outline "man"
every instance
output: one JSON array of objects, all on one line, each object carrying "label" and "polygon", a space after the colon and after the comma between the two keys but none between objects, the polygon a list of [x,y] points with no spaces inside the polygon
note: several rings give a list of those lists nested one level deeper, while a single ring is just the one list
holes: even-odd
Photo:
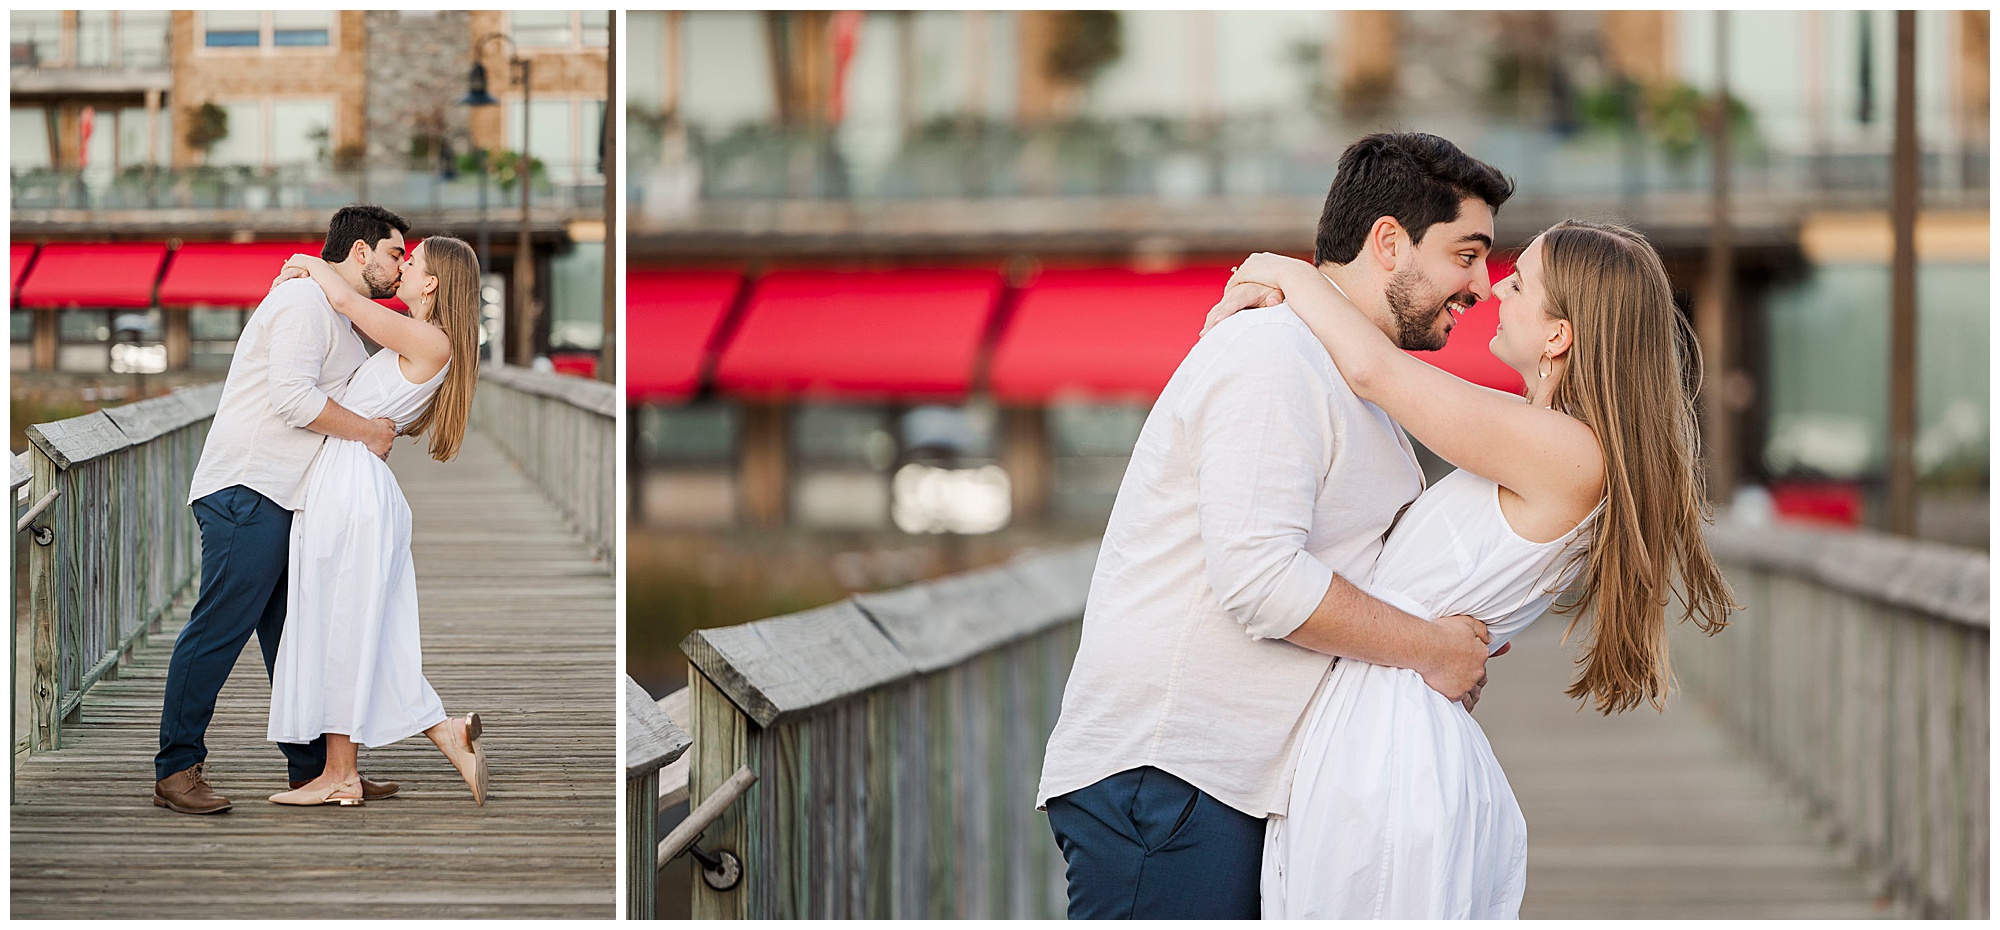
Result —
[{"label": "man", "polygon": [[[202,574],[199,596],[170,660],[161,718],[154,804],[192,815],[222,813],[232,805],[206,782],[204,737],[220,691],[251,633],[256,632],[268,675],[275,660],[285,619],[290,527],[293,513],[303,505],[307,473],[326,436],[359,441],[385,460],[396,433],[392,421],[363,419],[335,401],[367,354],[360,337],[309,278],[278,284],[253,312],[238,341],[214,419],[191,484],[190,499],[202,536]],[[393,296],[405,254],[406,220],[379,206],[350,204],[334,213],[321,254],[358,290],[378,299]],[[282,744],[293,788],[320,775],[326,757],[323,739],[308,745]],[[395,783],[363,781],[366,800],[394,795]]]},{"label": "man", "polygon": [[[1388,529],[1424,484],[1406,435],[1381,410],[1354,396],[1309,328],[1281,306],[1237,313],[1200,340],[1173,375],[1142,429],[1107,526],[1085,609],[1081,644],[1047,753],[1038,798],[1067,861],[1071,918],[1256,918],[1265,818],[1286,811],[1293,738],[1335,655],[1414,670],[1448,698],[1475,701],[1487,659],[1484,626],[1469,617],[1415,618],[1362,593]],[[1493,212],[1511,195],[1512,182],[1443,139],[1418,132],[1366,136],[1343,154],[1320,220],[1315,262],[1386,334],[1408,349],[1438,349],[1459,313],[1489,293],[1486,257],[1493,243]]]}]

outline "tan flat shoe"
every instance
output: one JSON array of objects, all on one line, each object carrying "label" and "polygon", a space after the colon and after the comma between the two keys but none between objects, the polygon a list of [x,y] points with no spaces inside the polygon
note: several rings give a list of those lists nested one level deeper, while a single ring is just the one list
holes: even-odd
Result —
[{"label": "tan flat shoe", "polygon": [[479,713],[466,714],[464,732],[467,747],[471,752],[470,769],[453,761],[472,791],[475,799],[475,806],[483,806],[488,786],[488,773],[486,756],[479,739],[483,732],[483,726]]},{"label": "tan flat shoe", "polygon": [[301,788],[278,793],[268,797],[271,802],[283,805],[304,806],[336,805],[341,806],[363,806],[366,800],[357,793],[354,797],[336,796],[336,792],[352,790],[359,791],[359,781],[349,781],[332,785],[323,789]]}]

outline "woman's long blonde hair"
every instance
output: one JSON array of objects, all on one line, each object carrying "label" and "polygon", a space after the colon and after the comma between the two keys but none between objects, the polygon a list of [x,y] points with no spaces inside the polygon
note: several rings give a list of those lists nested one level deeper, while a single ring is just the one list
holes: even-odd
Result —
[{"label": "woman's long blonde hair", "polygon": [[1578,676],[1565,693],[1574,698],[1592,700],[1603,714],[1630,709],[1643,699],[1662,709],[1671,682],[1665,616],[1677,574],[1685,619],[1712,635],[1728,624],[1727,613],[1738,607],[1702,536],[1706,501],[1697,461],[1699,442],[1691,386],[1699,383],[1699,355],[1686,323],[1674,304],[1670,281],[1658,254],[1639,233],[1622,226],[1567,220],[1542,234],[1547,314],[1570,322],[1573,335],[1565,369],[1554,391],[1553,406],[1580,419],[1595,432],[1604,456],[1605,502],[1583,557],[1587,567],[1564,610],[1575,611],[1565,638],[1589,610],[1593,615]]},{"label": "woman's long blonde hair", "polygon": [[450,342],[450,369],[428,408],[404,430],[403,435],[420,436],[429,433],[431,457],[442,462],[456,457],[465,432],[478,376],[480,327],[478,289],[478,260],[472,247],[460,239],[433,235],[421,241],[426,253],[427,272],[438,279],[429,321],[444,331]]}]

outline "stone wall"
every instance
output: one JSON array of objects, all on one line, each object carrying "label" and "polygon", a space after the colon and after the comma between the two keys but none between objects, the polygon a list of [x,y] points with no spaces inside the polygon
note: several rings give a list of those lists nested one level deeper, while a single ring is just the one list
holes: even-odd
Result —
[{"label": "stone wall", "polygon": [[[365,13],[369,42],[366,58],[367,83],[370,90],[366,104],[367,153],[372,165],[437,170],[436,140],[448,139],[455,153],[469,151],[471,108],[458,103],[466,92],[471,65],[473,12],[460,10],[378,10]],[[412,162],[418,139],[428,140],[422,164]]]}]

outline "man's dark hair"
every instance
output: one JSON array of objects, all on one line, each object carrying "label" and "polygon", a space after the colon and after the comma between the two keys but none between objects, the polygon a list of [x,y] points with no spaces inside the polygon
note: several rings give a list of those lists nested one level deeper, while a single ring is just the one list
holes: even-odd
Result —
[{"label": "man's dark hair", "polygon": [[1318,224],[1314,263],[1350,263],[1360,252],[1375,221],[1382,216],[1393,216],[1419,245],[1430,225],[1457,220],[1463,199],[1479,197],[1496,211],[1512,194],[1515,184],[1492,166],[1468,155],[1448,140],[1427,133],[1399,132],[1369,134],[1348,147],[1341,157]]},{"label": "man's dark hair", "polygon": [[372,250],[393,231],[407,235],[409,223],[397,214],[382,207],[369,204],[350,204],[334,212],[329,224],[328,233],[320,257],[330,263],[339,263],[348,257],[353,243],[358,240],[363,241]]}]

